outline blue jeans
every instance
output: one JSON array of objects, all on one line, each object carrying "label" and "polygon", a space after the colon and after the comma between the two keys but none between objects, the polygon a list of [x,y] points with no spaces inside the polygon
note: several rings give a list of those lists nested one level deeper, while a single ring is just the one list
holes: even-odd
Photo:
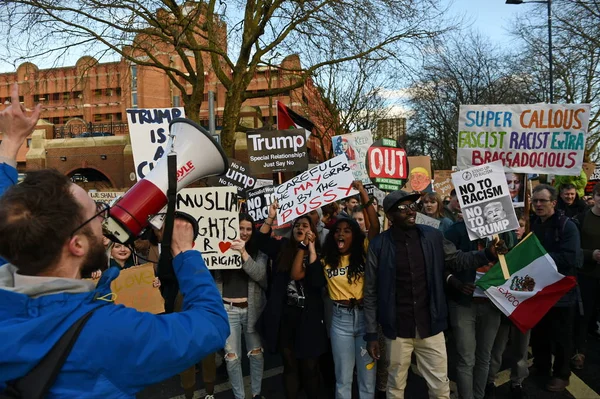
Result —
[{"label": "blue jeans", "polygon": [[[247,308],[239,308],[226,304],[225,306],[229,319],[230,331],[230,335],[227,339],[225,346],[225,357],[228,374],[233,393],[236,399],[244,399],[245,395],[242,368],[240,357],[242,346],[241,337],[244,332],[250,367],[252,396],[261,394],[261,387],[264,365],[264,359],[260,336],[257,332],[250,333],[247,331],[248,327],[248,315]],[[251,352],[259,349],[259,353],[253,353]]]},{"label": "blue jeans", "polygon": [[[355,365],[357,370],[359,397],[363,399],[373,399],[375,391],[376,371],[376,364],[367,352],[366,343],[363,338],[365,330],[364,310],[356,308],[351,309],[340,306],[334,303],[333,307],[331,329],[330,333],[333,356],[335,365],[336,383],[336,399],[347,399],[351,397],[353,372]],[[366,368],[370,363],[373,368]]]},{"label": "blue jeans", "polygon": [[474,300],[470,306],[464,306],[450,299],[449,303],[450,323],[454,333],[457,354],[456,379],[460,399],[483,399],[485,394],[485,387],[487,382],[492,349],[500,323],[500,311],[488,300]]}]

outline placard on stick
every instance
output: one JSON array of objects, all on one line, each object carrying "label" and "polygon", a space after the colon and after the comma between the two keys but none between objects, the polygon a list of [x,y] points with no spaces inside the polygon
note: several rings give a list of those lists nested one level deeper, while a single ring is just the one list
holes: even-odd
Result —
[{"label": "placard on stick", "polygon": [[275,194],[279,202],[279,207],[277,217],[278,224],[282,225],[294,219],[322,206],[358,193],[352,186],[354,178],[345,155],[339,155],[316,166],[306,171],[286,182],[276,187]]},{"label": "placard on stick", "polygon": [[373,139],[371,130],[362,131],[331,137],[334,155],[339,155],[344,154],[347,158],[352,171],[354,175],[355,180],[360,180],[363,184],[367,184],[371,183],[366,166],[366,155],[369,148],[373,144]]},{"label": "placard on stick", "polygon": [[258,175],[286,171],[303,171],[307,169],[308,161],[306,146],[306,132],[302,129],[291,129],[287,130],[252,130],[247,133],[247,146],[250,170],[253,175]]},{"label": "placard on stick", "polygon": [[136,176],[138,180],[142,179],[151,171],[167,149],[164,148],[168,140],[169,130],[169,123],[174,119],[180,117],[185,117],[184,107],[175,107],[173,108],[157,108],[147,109],[139,108],[127,109],[127,118],[133,156]]},{"label": "placard on stick", "polygon": [[159,289],[153,286],[153,282],[155,278],[153,263],[147,263],[142,265],[128,268],[120,271],[119,275],[111,284],[111,291],[116,294],[115,304],[121,304],[127,307],[134,308],[142,312],[149,312],[155,314],[164,313],[164,300]]},{"label": "placard on stick", "polygon": [[393,191],[401,189],[405,184],[408,178],[408,161],[406,152],[396,140],[388,139],[383,138],[374,142],[367,152],[367,158],[366,162],[369,177],[374,185],[382,191]]},{"label": "placard on stick", "polygon": [[248,165],[231,158],[229,160],[229,167],[225,174],[221,176],[212,176],[207,179],[207,184],[215,186],[230,186],[238,188],[238,197],[244,197],[247,191],[253,189],[257,183],[257,179],[250,175],[250,169]]},{"label": "placard on stick", "polygon": [[457,157],[457,166],[461,170],[474,166],[501,160],[506,172],[569,175],[576,176],[580,174],[584,157],[590,114],[590,104],[516,104],[514,105],[461,105],[459,111]]},{"label": "placard on stick", "polygon": [[501,160],[491,163],[467,169],[453,173],[452,177],[467,229],[470,240],[489,237],[504,232],[519,229],[519,224],[513,207]]},{"label": "placard on stick", "polygon": [[237,191],[236,187],[211,187],[209,188],[191,188],[181,190],[177,196],[177,209],[187,213],[195,217],[199,225],[199,234],[195,241],[195,249],[201,252],[207,267],[211,269],[239,269],[243,265],[239,252],[231,249],[231,243],[239,236],[239,221]]},{"label": "placard on stick", "polygon": [[262,223],[268,216],[268,210],[275,198],[275,188],[272,186],[266,186],[247,191],[247,200],[246,204],[249,215],[258,223]]}]

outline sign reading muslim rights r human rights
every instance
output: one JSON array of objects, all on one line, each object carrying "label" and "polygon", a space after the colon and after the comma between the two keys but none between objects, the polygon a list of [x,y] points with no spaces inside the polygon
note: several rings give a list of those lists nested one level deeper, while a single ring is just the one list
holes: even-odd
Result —
[{"label": "sign reading muslim rights r human rights", "polygon": [[590,111],[590,104],[538,104],[534,105],[466,105],[460,107],[457,155],[457,165],[460,170],[498,160],[502,161],[505,171],[520,173],[533,173],[567,175],[579,175],[582,168]]}]

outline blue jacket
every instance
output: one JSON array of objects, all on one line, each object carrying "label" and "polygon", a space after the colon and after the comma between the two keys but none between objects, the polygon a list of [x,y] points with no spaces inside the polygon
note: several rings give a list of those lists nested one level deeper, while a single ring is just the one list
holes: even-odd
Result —
[{"label": "blue jacket", "polygon": [[[365,340],[372,341],[377,339],[377,323],[381,324],[384,335],[390,339],[395,339],[397,335],[396,326],[396,271],[398,264],[396,257],[395,245],[391,228],[378,235],[370,241],[367,257],[367,264],[365,270],[364,305],[366,324],[366,331]],[[420,238],[425,262],[429,299],[431,327],[431,334],[435,335],[447,328],[447,308],[444,275],[445,268],[449,267],[455,270],[474,269],[487,264],[489,260],[484,251],[461,252],[449,241],[444,239],[443,234],[437,229],[424,225],[416,225]]]},{"label": "blue jacket", "polygon": [[[9,164],[0,162],[0,196],[3,195],[6,190],[11,186],[17,183],[18,175],[16,168]],[[0,256],[0,265],[4,264],[7,262]]]},{"label": "blue jacket", "polygon": [[227,316],[220,295],[200,253],[192,250],[174,257],[173,264],[184,300],[182,313],[155,315],[108,302],[111,281],[119,275],[119,269],[112,267],[103,274],[96,287],[90,291],[81,288],[89,281],[68,279],[59,279],[37,285],[15,285],[15,267],[11,265],[0,266],[0,370],[0,390],[4,389],[6,382],[23,376],[35,366],[73,323],[91,309],[98,307],[84,327],[47,398],[132,398],[146,386],[162,381],[192,366],[208,355],[222,348],[230,332]]},{"label": "blue jacket", "polygon": [[4,163],[0,163],[0,196],[11,186],[17,183],[18,173],[16,169],[11,165]]}]

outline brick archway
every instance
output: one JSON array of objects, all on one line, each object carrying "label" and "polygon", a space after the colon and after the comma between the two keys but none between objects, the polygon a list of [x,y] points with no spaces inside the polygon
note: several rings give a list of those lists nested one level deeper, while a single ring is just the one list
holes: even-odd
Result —
[{"label": "brick archway", "polygon": [[110,177],[97,168],[89,167],[85,168],[76,168],[66,173],[67,176],[71,178],[73,182],[79,185],[86,190],[95,189],[99,191],[104,191],[108,189],[114,189],[116,186]]}]

